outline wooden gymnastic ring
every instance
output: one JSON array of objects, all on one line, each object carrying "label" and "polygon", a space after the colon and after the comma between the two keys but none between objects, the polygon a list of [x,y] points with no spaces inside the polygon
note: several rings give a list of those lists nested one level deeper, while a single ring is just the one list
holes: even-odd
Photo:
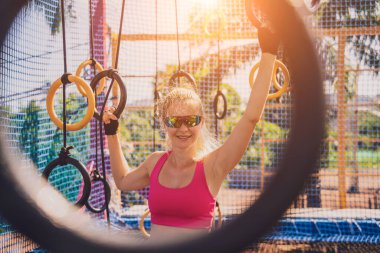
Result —
[{"label": "wooden gymnastic ring", "polygon": [[[100,63],[99,63],[94,59],[88,59],[80,64],[76,71],[76,76],[80,76],[82,71],[86,66],[90,65],[94,65],[98,73],[104,70]],[[102,92],[106,83],[106,79],[102,79],[99,83],[99,87],[97,88],[96,93],[98,96]],[[81,86],[77,84],[77,87],[80,93],[84,96],[86,96],[86,93]]]},{"label": "wooden gymnastic ring", "polygon": [[63,129],[63,123],[58,117],[55,112],[54,107],[54,97],[58,89],[63,83],[62,78],[64,75],[70,83],[74,83],[82,87],[85,92],[85,95],[87,98],[88,107],[87,105],[87,111],[83,119],[79,122],[71,124],[66,124],[66,131],[76,131],[81,129],[86,126],[93,116],[95,109],[95,100],[94,95],[89,85],[80,77],[69,74],[64,74],[62,77],[53,82],[53,83],[48,92],[46,100],[46,105],[47,111],[51,119],[54,123],[57,126],[61,129]]},{"label": "wooden gymnastic ring", "polygon": [[[205,20],[203,28],[206,35],[210,36],[214,36],[221,33],[224,29],[226,25],[226,18],[224,12],[220,11],[209,13],[211,14],[207,16]],[[218,31],[215,33],[210,33],[208,29],[208,26],[211,21],[216,18],[218,18]]]},{"label": "wooden gymnastic ring", "polygon": [[[275,66],[272,75],[272,80],[276,89],[279,88],[276,93],[269,93],[267,97],[268,100],[275,99],[279,97],[288,90],[288,88],[290,80],[289,72],[288,72],[286,67],[279,60],[275,60]],[[284,67],[283,71],[285,79],[283,86],[282,84],[282,86],[277,82],[276,73],[277,68],[282,68],[282,64]],[[253,88],[254,82],[254,75],[256,71],[257,71],[259,67],[259,63],[256,63],[251,70],[249,77],[249,83],[251,88]]]},{"label": "wooden gymnastic ring", "polygon": [[173,74],[169,80],[169,86],[175,86],[175,80],[178,78],[185,77],[190,83],[195,91],[197,91],[197,87],[195,79],[191,74],[182,70],[180,70]]},{"label": "wooden gymnastic ring", "polygon": [[148,238],[150,237],[150,234],[146,231],[144,223],[146,217],[150,214],[150,210],[148,208],[143,214],[141,217],[139,224],[139,228],[143,235]]}]

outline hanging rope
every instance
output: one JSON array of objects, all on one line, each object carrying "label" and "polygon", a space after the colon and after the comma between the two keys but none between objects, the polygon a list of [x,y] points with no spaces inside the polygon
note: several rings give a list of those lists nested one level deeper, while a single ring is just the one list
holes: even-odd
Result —
[{"label": "hanging rope", "polygon": [[[179,41],[179,30],[178,17],[178,13],[177,0],[175,0],[175,8],[176,28],[176,34],[177,50],[178,64],[178,68],[176,73],[172,75],[169,81],[169,86],[180,86],[181,84],[180,78],[182,77],[186,78],[195,91],[197,91],[196,81],[192,75],[186,72],[181,70],[180,52]],[[175,82],[176,78],[177,80],[177,85]]]},{"label": "hanging rope", "polygon": [[[176,25],[176,33],[177,49],[178,65],[178,71],[176,72],[180,72],[181,70],[180,54],[179,41],[179,30],[178,26],[179,28],[178,21],[178,15],[177,0],[175,0],[175,9]],[[180,83],[179,76],[178,78],[178,82]]]},{"label": "hanging rope", "polygon": [[[99,82],[106,77],[111,78],[111,82],[107,92],[99,114],[95,107],[94,117],[100,121],[102,120],[104,112],[111,90],[113,91],[113,95],[112,99],[119,99],[116,93],[117,89],[113,89],[114,82],[116,81],[117,85],[120,89],[120,100],[118,106],[113,114],[119,118],[121,114],[125,107],[127,98],[126,88],[120,76],[117,71],[119,59],[121,39],[123,23],[124,18],[125,0],[123,0],[122,4],[117,44],[116,55],[116,60],[115,58],[113,69],[106,70],[98,73],[94,78],[91,83],[91,87],[94,92],[97,90],[96,87]],[[109,208],[107,200],[106,177],[106,169],[104,147],[103,124],[100,124],[99,130],[100,132],[100,138],[102,170],[104,185],[104,190],[106,198],[106,203],[105,208],[108,225],[110,225],[110,221]]]},{"label": "hanging rope", "polygon": [[[91,116],[94,112],[95,99],[89,86],[79,76],[74,76],[67,72],[67,55],[66,36],[65,15],[64,0],[61,0],[60,4],[61,9],[62,25],[63,58],[64,60],[64,73],[59,80],[58,78],[49,89],[46,101],[48,113],[52,120],[58,127],[63,128],[63,146],[59,154],[59,157],[50,162],[43,171],[42,176],[48,180],[49,176],[54,169],[59,166],[64,166],[69,164],[73,166],[81,173],[83,180],[82,196],[76,200],[75,206],[82,207],[88,199],[91,191],[91,183],[90,178],[84,165],[76,159],[70,157],[70,150],[74,148],[71,146],[67,147],[67,131],[68,129],[66,121],[66,85],[70,83],[75,83],[83,88],[88,99],[88,107],[87,114],[81,122],[70,125],[70,130],[78,130],[84,127],[88,123],[91,118]],[[63,122],[60,121],[54,111],[54,96],[60,85],[62,85],[63,91],[62,97],[63,103]]]},{"label": "hanging rope", "polygon": [[[62,28],[62,35],[63,51],[64,69],[64,73],[67,73],[67,61],[66,42],[66,32],[65,25],[64,0],[61,0],[61,6]],[[62,83],[63,91],[63,96],[62,94],[63,100],[63,146],[65,149],[67,145],[66,134],[66,88],[67,80],[63,80],[66,81]]]},{"label": "hanging rope", "polygon": [[[90,65],[94,76],[96,72],[96,69],[99,73],[100,72],[104,70],[102,66],[95,60],[94,43],[93,21],[92,6],[92,0],[89,0],[89,7],[90,23],[90,27],[89,31],[90,35],[90,59],[81,63],[79,67],[78,67],[75,75],[80,76],[81,72],[87,65]],[[106,79],[102,79],[100,84],[96,91],[97,96],[98,95],[102,92],[104,88],[106,83]],[[84,95],[84,91],[81,87],[77,85],[78,90],[80,91],[82,95]]]},{"label": "hanging rope", "polygon": [[[103,174],[98,169],[98,128],[99,121],[97,119],[95,122],[95,166],[93,170],[91,170],[90,174],[91,178],[91,182],[95,185],[96,182],[101,182],[103,186],[104,196],[104,204],[100,207],[96,207],[90,202],[90,198],[86,201],[85,205],[91,212],[96,213],[100,213],[105,211],[108,207],[110,200],[111,194],[110,187],[106,179],[105,168],[104,156],[102,154],[102,162]],[[90,55],[92,62],[96,62],[95,58],[94,45],[93,21],[92,6],[92,0],[89,0],[90,20]],[[96,65],[92,64],[92,70],[95,75],[95,66]],[[100,130],[101,140],[101,146],[103,138],[102,133]],[[109,213],[107,213],[107,220],[109,223]],[[95,107],[98,105],[95,101]]]},{"label": "hanging rope", "polygon": [[[220,39],[221,27],[219,5],[219,1],[218,3],[218,11],[217,20],[218,24],[217,41],[217,89],[217,93],[214,98],[213,105],[213,109],[215,117],[215,135],[217,139],[218,137],[218,121],[219,119],[223,119],[226,115],[227,111],[227,100],[220,88],[221,82],[221,71],[220,50]],[[223,110],[220,114],[218,111],[219,96],[223,99]]]},{"label": "hanging rope", "polygon": [[159,99],[159,96],[157,88],[158,86],[158,4],[157,0],[155,0],[155,68],[156,66],[154,89],[154,98],[153,117],[153,151],[155,151],[156,147],[156,142],[155,133],[157,120],[156,115],[157,117],[157,103]]}]

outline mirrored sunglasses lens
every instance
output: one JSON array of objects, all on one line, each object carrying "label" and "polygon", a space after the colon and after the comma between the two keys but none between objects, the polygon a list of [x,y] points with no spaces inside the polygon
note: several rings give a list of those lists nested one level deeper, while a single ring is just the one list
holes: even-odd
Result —
[{"label": "mirrored sunglasses lens", "polygon": [[174,119],[171,117],[167,117],[165,120],[166,127],[167,126],[173,128],[175,123],[175,119]]},{"label": "mirrored sunglasses lens", "polygon": [[175,128],[179,128],[182,124],[182,120],[177,117],[167,117],[166,120],[166,124],[168,127]]},{"label": "mirrored sunglasses lens", "polygon": [[185,122],[186,126],[191,127],[197,126],[200,122],[200,116],[194,115],[192,116],[190,116],[185,119]]}]

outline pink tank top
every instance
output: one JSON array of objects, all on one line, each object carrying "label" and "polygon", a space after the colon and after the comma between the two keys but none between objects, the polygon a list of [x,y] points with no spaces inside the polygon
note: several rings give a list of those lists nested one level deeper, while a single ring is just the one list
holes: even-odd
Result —
[{"label": "pink tank top", "polygon": [[160,184],[158,178],[161,170],[169,155],[169,153],[165,153],[158,161],[153,170],[150,177],[150,189],[148,203],[151,214],[151,222],[154,224],[169,226],[188,228],[211,228],[212,224],[213,215],[216,199],[214,198],[209,190],[206,180],[203,163],[202,161],[197,162],[194,175],[192,181],[186,186],[178,189],[165,187]]}]

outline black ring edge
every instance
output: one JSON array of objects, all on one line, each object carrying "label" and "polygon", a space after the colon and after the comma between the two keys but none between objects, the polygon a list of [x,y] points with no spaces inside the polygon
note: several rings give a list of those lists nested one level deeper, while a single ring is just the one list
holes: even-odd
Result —
[{"label": "black ring edge", "polygon": [[[127,92],[126,87],[121,77],[118,73],[118,72],[113,69],[108,69],[110,70],[106,70],[102,71],[95,75],[95,76],[91,82],[90,85],[94,93],[97,85],[102,78],[107,77],[112,78],[119,84],[120,92],[120,100],[118,106],[113,114],[119,118],[125,108],[127,100]],[[94,115],[95,118],[100,121],[100,114],[97,109],[98,108],[95,108]]]},{"label": "black ring edge", "polygon": [[85,203],[85,205],[87,208],[89,210],[94,213],[100,213],[105,211],[110,202],[111,196],[111,192],[110,187],[107,181],[102,177],[98,178],[100,179],[92,179],[91,182],[101,181],[103,185],[103,189],[105,189],[106,190],[105,197],[106,198],[103,204],[100,208],[93,207],[89,200],[90,200],[91,194]]},{"label": "black ring edge", "polygon": [[[220,119],[224,119],[227,113],[227,100],[223,92],[219,91],[218,91],[214,98],[213,103],[213,109],[215,117],[220,120]],[[217,108],[219,99],[217,99],[221,96],[223,100],[223,110],[221,114],[217,111]]]},{"label": "black ring edge", "polygon": [[90,177],[84,165],[79,161],[71,157],[67,157],[63,158],[57,158],[53,160],[47,165],[43,171],[42,175],[47,181],[49,177],[49,176],[54,169],[58,166],[65,165],[69,164],[74,166],[81,174],[84,182],[82,194],[79,200],[76,201],[75,206],[80,207],[82,207],[87,201],[90,195],[91,189],[91,182]]}]

